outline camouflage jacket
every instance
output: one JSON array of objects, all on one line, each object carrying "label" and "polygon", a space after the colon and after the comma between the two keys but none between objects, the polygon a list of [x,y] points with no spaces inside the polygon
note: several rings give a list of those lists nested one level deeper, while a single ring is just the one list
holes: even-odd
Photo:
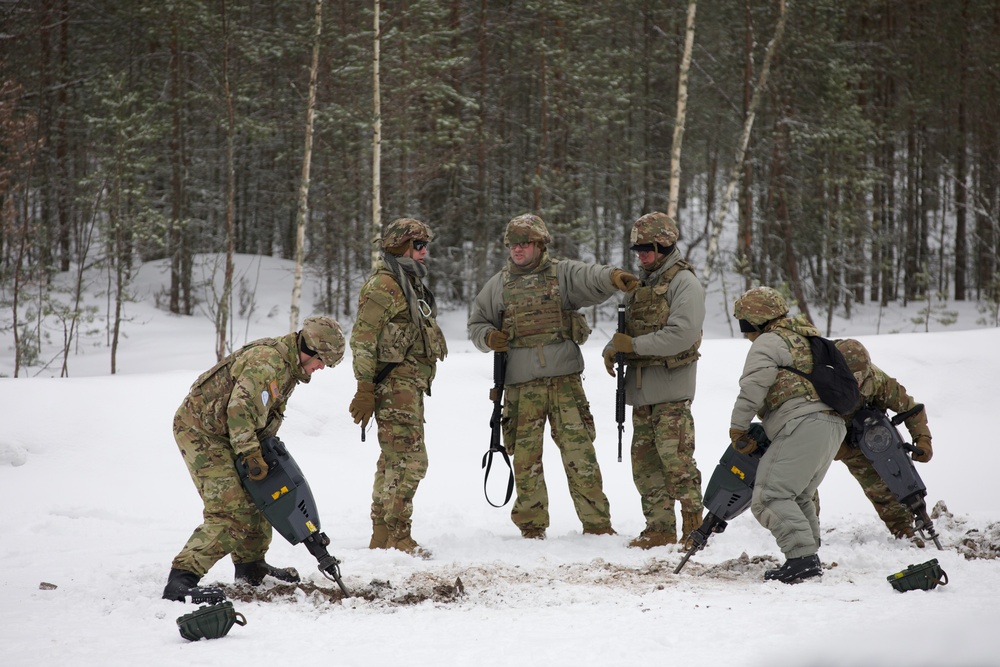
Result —
[{"label": "camouflage jacket", "polygon": [[297,334],[293,333],[279,338],[267,338],[254,341],[233,353],[200,376],[194,383],[178,411],[178,418],[190,427],[212,435],[228,438],[231,448],[237,456],[257,451],[260,439],[276,434],[282,422],[287,401],[299,381],[307,383],[311,380],[301,367],[297,343]]},{"label": "camouflage jacket", "polygon": [[403,274],[408,279],[415,295],[421,302],[419,321],[415,321],[404,290],[383,258],[376,261],[372,274],[362,287],[359,294],[358,315],[350,337],[354,375],[358,381],[373,382],[378,374],[389,364],[394,364],[389,376],[412,379],[424,391],[429,393],[431,383],[436,373],[436,362],[446,356],[447,348],[444,336],[436,321],[436,309],[433,305],[433,298],[420,279],[410,274]]},{"label": "camouflage jacket", "polygon": [[[511,348],[508,354],[506,383],[512,385],[540,378],[563,376],[583,372],[584,360],[578,344],[589,332],[579,308],[600,304],[617,292],[610,278],[613,267],[586,263],[574,260],[552,260],[545,251],[538,266],[529,273],[519,273],[509,260],[507,269],[499,272],[489,279],[475,300],[468,321],[468,333],[473,344],[484,353],[491,351],[485,340],[488,332],[501,327],[511,335]],[[520,346],[517,341],[517,334],[505,312],[504,323],[500,323],[500,313],[507,310],[505,295],[517,294],[524,286],[536,292],[535,286],[550,274],[555,265],[555,283],[553,295],[557,294],[559,307],[564,316],[552,322],[552,327],[564,333],[553,337],[552,341],[530,346]]]},{"label": "camouflage jacket", "polygon": [[763,427],[770,438],[774,438],[785,424],[791,420],[812,413],[832,410],[817,397],[811,383],[797,375],[779,368],[781,366],[793,366],[807,372],[811,371],[811,351],[806,337],[821,334],[801,315],[794,318],[783,318],[770,325],[751,345],[740,380],[740,393],[735,403],[731,418],[731,428],[746,430],[755,414],[761,418]]},{"label": "camouflage jacket", "polygon": [[[864,406],[892,412],[896,414],[902,413],[916,405],[917,401],[908,395],[904,386],[872,363],[870,369],[860,386]],[[907,419],[904,423],[913,441],[922,436],[931,437],[925,409]],[[847,456],[852,438],[849,431],[847,438],[836,455],[838,461]],[[850,430],[853,415],[844,418]]]},{"label": "camouflage jacket", "polygon": [[[705,313],[705,290],[676,248],[661,266],[650,272],[640,270],[642,284],[636,291],[625,296],[627,333],[633,337],[634,354],[626,355],[626,403],[636,407],[694,399],[697,363]],[[611,347],[610,340],[604,351]]]}]

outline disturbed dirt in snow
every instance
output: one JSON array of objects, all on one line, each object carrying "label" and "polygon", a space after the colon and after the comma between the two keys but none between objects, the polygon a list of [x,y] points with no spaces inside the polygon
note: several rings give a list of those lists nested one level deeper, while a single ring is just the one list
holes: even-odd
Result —
[{"label": "disturbed dirt in snow", "polygon": [[[738,557],[714,564],[701,564],[696,556],[688,561],[680,575],[673,575],[677,560],[651,558],[639,566],[611,563],[599,558],[588,562],[560,564],[529,569],[502,563],[488,563],[464,566],[451,563],[403,575],[397,580],[374,579],[364,585],[350,584],[351,600],[378,608],[411,606],[423,603],[438,605],[460,604],[464,601],[489,604],[501,604],[528,595],[538,587],[558,589],[561,598],[585,599],[595,587],[620,589],[623,594],[640,595],[678,585],[692,578],[725,582],[748,577],[759,580],[765,570],[782,564],[774,555],[753,556],[743,553]],[[939,501],[929,513],[946,549],[956,551],[967,559],[1000,560],[1000,521],[981,527],[970,527],[967,519],[952,515],[943,501]],[[347,598],[334,582],[304,582],[289,584],[267,579],[265,585],[257,588],[244,585],[221,584],[230,600],[243,602],[264,601],[308,602],[318,606],[342,602]],[[823,563],[826,570],[837,568],[837,562]],[[928,558],[933,557],[933,548],[926,551]]]},{"label": "disturbed dirt in snow", "polygon": [[[476,597],[516,596],[519,588],[555,587],[584,590],[591,586],[618,588],[636,594],[664,589],[681,581],[673,575],[676,562],[652,559],[640,567],[626,566],[597,559],[589,563],[573,563],[528,571],[519,567],[494,564],[465,567],[447,565],[436,571],[414,572],[401,581],[374,580],[361,587],[352,587],[350,596],[381,606],[406,606],[429,602],[436,604],[449,604]],[[301,582],[296,584],[277,583],[256,588],[244,585],[222,585],[229,599],[240,601],[311,601],[317,604],[341,602],[346,597],[334,584],[321,586],[311,582]],[[749,556],[745,553],[738,558],[707,566],[691,561],[686,565],[682,576],[726,580],[735,580],[748,574],[761,576],[764,570],[780,564],[773,556]]]}]

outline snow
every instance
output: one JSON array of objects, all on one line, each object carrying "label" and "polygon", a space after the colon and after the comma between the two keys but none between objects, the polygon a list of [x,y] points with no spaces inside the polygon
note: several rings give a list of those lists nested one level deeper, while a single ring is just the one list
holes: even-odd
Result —
[{"label": "snow", "polygon": [[[600,353],[613,325],[603,320],[584,348],[588,366],[585,385],[598,426],[597,450],[618,536],[582,536],[555,446],[547,439],[545,459],[552,522],[545,542],[522,540],[505,509],[486,504],[480,462],[488,446],[492,360],[466,341],[464,308],[441,316],[450,349],[425,405],[430,469],[415,498],[414,537],[435,555],[423,561],[395,551],[368,551],[370,486],[378,449],[373,429],[364,444],[346,409],[354,390],[349,358],[295,390],[281,434],[309,480],[346,584],[360,595],[341,601],[334,594],[275,594],[271,600],[233,601],[248,622],[220,640],[189,642],[180,637],[174,620],[197,607],[160,599],[171,560],[200,521],[201,504],[173,441],[170,419],[194,378],[214,363],[214,333],[207,316],[177,317],[154,308],[153,298],[166,278],[159,263],[141,270],[113,377],[103,334],[88,334],[69,361],[70,378],[35,368],[25,377],[0,379],[4,421],[0,444],[0,663],[6,665],[379,664],[446,665],[609,665],[649,663],[769,665],[1000,665],[990,637],[999,611],[1000,569],[996,560],[966,559],[956,547],[973,528],[997,545],[1000,502],[994,490],[995,428],[990,428],[1000,367],[1000,331],[982,327],[972,304],[948,304],[960,312],[956,324],[912,324],[922,303],[883,311],[861,307],[850,321],[835,319],[834,336],[855,336],[868,346],[875,361],[927,406],[935,447],[934,461],[917,466],[928,488],[928,507],[942,501],[949,511],[934,519],[945,551],[893,541],[844,465],[835,462],[821,488],[824,577],[794,586],[762,581],[762,570],[783,560],[772,538],[746,511],[674,576],[681,554],[675,546],[643,551],[625,547],[644,526],[626,452],[632,429],[626,424],[624,462],[618,463],[613,380],[604,373]],[[712,290],[694,414],[704,485],[727,444],[728,423],[748,342],[730,335],[722,293]],[[239,257],[239,270],[257,282],[254,311],[236,322],[237,342],[287,331],[291,269],[280,260]],[[889,574],[936,557],[950,580],[936,590],[898,593],[885,581]],[[267,560],[298,569],[310,583],[334,590],[303,545],[291,546],[276,534]],[[231,584],[232,564],[225,558],[203,581]],[[507,468],[494,468],[489,495],[502,499]],[[9,376],[14,365],[11,339],[0,349],[0,372]],[[465,594],[450,594],[459,578]]]}]

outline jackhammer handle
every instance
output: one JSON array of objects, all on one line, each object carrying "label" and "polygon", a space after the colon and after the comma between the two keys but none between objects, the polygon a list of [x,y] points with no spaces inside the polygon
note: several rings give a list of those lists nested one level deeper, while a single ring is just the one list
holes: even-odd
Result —
[{"label": "jackhammer handle", "polygon": [[918,403],[911,408],[901,413],[899,413],[890,419],[893,426],[897,426],[901,423],[924,410],[924,405]]}]

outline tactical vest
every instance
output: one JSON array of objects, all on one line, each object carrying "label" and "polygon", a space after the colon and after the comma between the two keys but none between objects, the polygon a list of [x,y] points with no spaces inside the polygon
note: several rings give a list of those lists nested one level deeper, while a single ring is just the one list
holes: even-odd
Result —
[{"label": "tactical vest", "polygon": [[[811,382],[797,374],[780,368],[775,381],[769,389],[765,399],[765,405],[770,413],[782,404],[793,398],[804,397],[812,401],[820,400]],[[787,319],[783,319],[775,326],[767,331],[777,334],[788,346],[793,360],[791,365],[800,370],[807,373],[811,372],[813,364],[810,344],[808,338],[791,328],[785,328],[793,323]]]},{"label": "tactical vest", "polygon": [[204,401],[208,402],[218,398],[231,396],[236,383],[229,372],[229,368],[237,356],[245,351],[254,347],[267,345],[274,348],[283,359],[287,358],[289,354],[289,348],[282,339],[272,338],[263,338],[247,344],[225,358],[199,376],[191,386],[190,396],[202,396]]},{"label": "tactical vest", "polygon": [[[681,270],[695,271],[685,260],[680,260],[664,272],[655,284],[640,286],[629,296],[626,329],[630,336],[635,337],[659,331],[666,326],[670,312],[670,305],[666,298],[666,294],[672,281]],[[688,349],[677,354],[668,356],[641,356],[634,353],[626,353],[625,358],[628,363],[639,367],[652,366],[665,366],[669,369],[679,368],[695,362],[700,356],[699,350],[702,337],[700,334],[698,340]]]},{"label": "tactical vest", "polygon": [[[376,353],[379,364],[391,363],[400,364],[409,356],[429,366],[433,366],[435,361],[444,359],[448,351],[444,335],[436,321],[436,309],[433,298],[420,281],[410,281],[418,301],[417,306],[421,314],[420,322],[413,322],[409,305],[385,324],[379,335]],[[394,281],[398,280],[388,266],[378,272],[388,276]],[[403,279],[408,280],[408,276],[404,274]]]},{"label": "tactical vest", "polygon": [[506,266],[502,272],[502,297],[504,305],[504,330],[509,334],[511,347],[538,347],[570,340],[580,345],[586,341],[591,331],[582,313],[562,310],[557,268],[558,260],[552,259],[544,271],[514,275]]}]

